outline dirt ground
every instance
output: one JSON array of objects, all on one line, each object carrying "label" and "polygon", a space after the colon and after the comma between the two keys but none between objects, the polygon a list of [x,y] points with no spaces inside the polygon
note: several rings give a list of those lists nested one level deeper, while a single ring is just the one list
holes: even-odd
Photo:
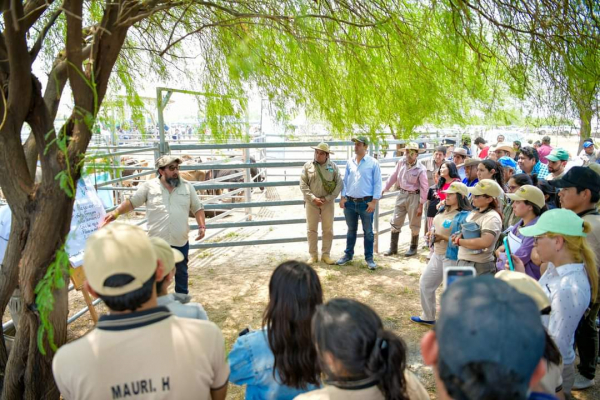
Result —
[{"label": "dirt ground", "polygon": [[[231,348],[239,332],[245,328],[259,329],[263,310],[268,300],[268,283],[271,273],[278,264],[289,259],[308,259],[307,243],[290,243],[282,245],[274,245],[220,248],[194,252],[190,257],[190,291],[194,301],[201,303],[207,311],[209,318],[221,328],[225,336],[227,349]],[[430,394],[431,398],[435,400],[435,385],[431,369],[423,364],[419,349],[419,341],[428,328],[410,322],[410,316],[420,314],[419,287],[420,272],[426,265],[426,250],[420,247],[418,256],[408,259],[401,256],[389,258],[376,255],[375,259],[379,267],[376,271],[369,271],[364,264],[362,238],[357,241],[354,263],[348,266],[330,266],[320,263],[315,268],[321,279],[326,299],[338,297],[350,297],[366,303],[375,309],[383,320],[385,327],[394,331],[404,339],[408,348],[408,365],[410,370],[415,372]],[[284,226],[243,228],[222,235],[212,240],[219,241],[236,241],[301,236],[305,234],[305,225],[299,224]],[[259,210],[254,216],[255,220],[288,218],[293,214],[295,219],[305,214],[302,206],[290,206]],[[69,326],[69,340],[79,337],[92,328],[91,320],[87,314]],[[295,188],[268,189],[266,196],[267,200],[299,198],[299,190]],[[592,389],[575,394],[575,398],[583,400],[600,398],[600,383]],[[80,294],[74,292],[70,298],[71,314],[82,308],[83,302]],[[228,399],[244,399],[244,388],[230,384]],[[345,247],[345,240],[335,240],[332,251],[333,258],[341,256]],[[400,253],[404,253],[408,246],[410,234],[406,228],[401,235]],[[389,234],[384,234],[380,239],[379,252],[384,251],[389,244]],[[336,222],[334,229],[337,234],[345,232],[344,222]],[[382,210],[390,209],[394,199],[385,199],[381,205]],[[381,229],[388,227],[389,215],[380,221]],[[103,304],[96,307],[100,314],[107,311]],[[336,216],[344,214],[336,207]]]}]

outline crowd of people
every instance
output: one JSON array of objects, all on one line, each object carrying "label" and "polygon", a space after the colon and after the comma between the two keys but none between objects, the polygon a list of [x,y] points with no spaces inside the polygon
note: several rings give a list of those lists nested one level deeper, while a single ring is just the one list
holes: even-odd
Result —
[{"label": "crowd of people", "polygon": [[[205,236],[204,211],[192,187],[178,177],[180,158],[165,156],[157,161],[157,178],[144,184],[135,195],[106,216],[101,227],[86,243],[84,265],[87,291],[104,301],[109,310],[89,334],[59,349],[53,360],[54,378],[64,398],[176,398],[225,399],[229,382],[246,386],[246,399],[429,399],[426,389],[407,367],[407,348],[402,338],[385,327],[377,313],[367,305],[352,299],[336,298],[326,301],[322,285],[312,265],[319,261],[318,224],[322,225],[321,262],[344,265],[353,259],[359,219],[363,228],[365,261],[370,269],[377,268],[373,258],[373,213],[384,192],[397,188],[390,247],[383,255],[397,255],[400,232],[408,215],[411,240],[406,256],[416,255],[422,219],[431,256],[419,282],[422,313],[410,320],[433,328],[421,340],[422,361],[433,368],[438,399],[567,399],[572,391],[593,387],[598,356],[598,330],[596,324],[600,304],[598,262],[600,251],[600,171],[592,166],[565,168],[569,155],[562,149],[550,149],[543,162],[537,149],[527,146],[514,149],[500,144],[487,149],[485,140],[477,138],[478,158],[461,148],[436,147],[432,158],[422,163],[417,157],[422,150],[416,143],[408,143],[392,174],[383,183],[379,163],[367,153],[368,137],[353,138],[355,155],[347,164],[343,177],[329,157],[332,153],[326,142],[314,147],[316,157],[304,166],[299,185],[305,199],[309,262],[285,261],[273,271],[268,287],[269,297],[259,330],[243,329],[227,355],[223,334],[199,303],[191,303],[187,285],[188,215],[194,215],[198,224],[198,239]],[[341,192],[340,204],[348,227],[345,253],[337,262],[330,258],[335,200]],[[444,269],[453,266],[473,267],[477,277],[456,281],[444,291],[438,312],[435,293],[442,282]],[[146,203],[149,234],[138,227],[113,220]],[[168,294],[171,283],[175,282],[175,293]]]}]

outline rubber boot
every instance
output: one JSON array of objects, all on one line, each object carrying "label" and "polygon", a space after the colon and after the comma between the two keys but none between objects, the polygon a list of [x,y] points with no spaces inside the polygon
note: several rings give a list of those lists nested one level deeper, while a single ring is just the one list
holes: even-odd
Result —
[{"label": "rubber boot", "polygon": [[392,232],[391,235],[391,241],[390,248],[382,254],[385,256],[389,256],[394,255],[398,253],[398,248],[399,232]]},{"label": "rubber boot", "polygon": [[408,257],[416,255],[418,246],[419,239],[419,235],[413,235],[412,237],[411,244],[409,250],[405,253],[405,257]]}]

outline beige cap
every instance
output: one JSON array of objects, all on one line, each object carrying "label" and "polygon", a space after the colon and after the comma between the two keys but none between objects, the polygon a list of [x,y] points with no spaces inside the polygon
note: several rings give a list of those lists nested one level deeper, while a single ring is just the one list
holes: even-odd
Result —
[{"label": "beige cap", "polygon": [[316,146],[311,146],[312,149],[319,150],[325,152],[329,154],[333,154],[335,153],[331,152],[328,144],[324,142],[323,142]]},{"label": "beige cap", "polygon": [[512,193],[507,193],[506,196],[512,200],[521,201],[529,201],[541,208],[545,206],[545,197],[543,192],[538,187],[530,185],[522,185],[516,192]]},{"label": "beige cap", "polygon": [[[150,241],[144,230],[136,226],[124,223],[115,222],[104,227],[93,234],[87,239],[84,256],[84,270],[88,283],[97,294],[108,296],[119,296],[140,289],[155,273],[157,266],[157,257]],[[106,279],[117,274],[131,275],[134,279],[129,283],[120,287],[111,287],[105,286]]]},{"label": "beige cap", "polygon": [[167,155],[160,157],[156,162],[156,168],[162,168],[174,162],[177,162],[178,164],[182,164],[182,160],[178,157],[173,156],[169,155]]},{"label": "beige cap", "polygon": [[168,274],[175,268],[175,264],[180,262],[184,260],[184,255],[178,250],[171,247],[164,239],[157,237],[152,237],[148,240],[151,242],[157,257],[164,265],[164,275]]},{"label": "beige cap", "polygon": [[468,157],[468,153],[467,150],[461,147],[458,147],[453,150],[453,154],[457,154],[462,156],[464,157]]},{"label": "beige cap", "polygon": [[512,156],[510,157],[514,157],[515,153],[515,151],[513,147],[507,144],[499,144],[498,146],[494,148],[494,151],[498,150],[502,150],[508,152]]},{"label": "beige cap", "polygon": [[486,195],[494,198],[498,197],[503,193],[502,189],[496,181],[489,179],[484,179],[480,181],[474,186],[467,189],[472,195]]},{"label": "beige cap", "polygon": [[448,189],[444,190],[443,193],[453,193],[460,194],[464,196],[468,196],[468,187],[464,184],[460,182],[456,181],[456,182],[451,183]]},{"label": "beige cap", "polygon": [[600,164],[596,163],[592,163],[587,166],[599,175],[600,175]]},{"label": "beige cap", "polygon": [[503,280],[518,291],[532,298],[541,312],[552,304],[540,285],[536,280],[521,272],[506,270],[502,270],[495,275],[495,278]]},{"label": "beige cap", "polygon": [[465,160],[464,165],[465,167],[476,166],[483,161],[479,158],[475,157],[474,158],[470,158]]}]

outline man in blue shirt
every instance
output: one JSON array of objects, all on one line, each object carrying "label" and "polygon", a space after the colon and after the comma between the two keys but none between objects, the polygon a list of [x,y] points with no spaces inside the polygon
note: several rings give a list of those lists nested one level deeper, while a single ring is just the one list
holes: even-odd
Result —
[{"label": "man in blue shirt", "polygon": [[521,149],[521,154],[519,155],[518,166],[516,173],[525,173],[529,175],[536,174],[538,179],[546,179],[549,173],[547,166],[541,162],[538,152],[535,148],[527,146]]},{"label": "man in blue shirt", "polygon": [[337,261],[337,265],[343,265],[352,260],[357,237],[358,221],[360,217],[364,233],[364,245],[365,259],[370,270],[374,270],[376,265],[373,259],[374,236],[373,229],[373,215],[378,201],[381,197],[382,187],[381,170],[377,160],[367,154],[368,146],[368,140],[364,135],[353,139],[355,151],[355,156],[347,162],[344,176],[342,194],[339,207],[343,209],[348,230],[347,235],[347,243],[344,256]]},{"label": "man in blue shirt", "polygon": [[477,173],[477,169],[478,165],[482,160],[478,158],[468,158],[464,163],[465,177],[462,181],[467,187],[471,187],[475,186],[478,182]]}]

